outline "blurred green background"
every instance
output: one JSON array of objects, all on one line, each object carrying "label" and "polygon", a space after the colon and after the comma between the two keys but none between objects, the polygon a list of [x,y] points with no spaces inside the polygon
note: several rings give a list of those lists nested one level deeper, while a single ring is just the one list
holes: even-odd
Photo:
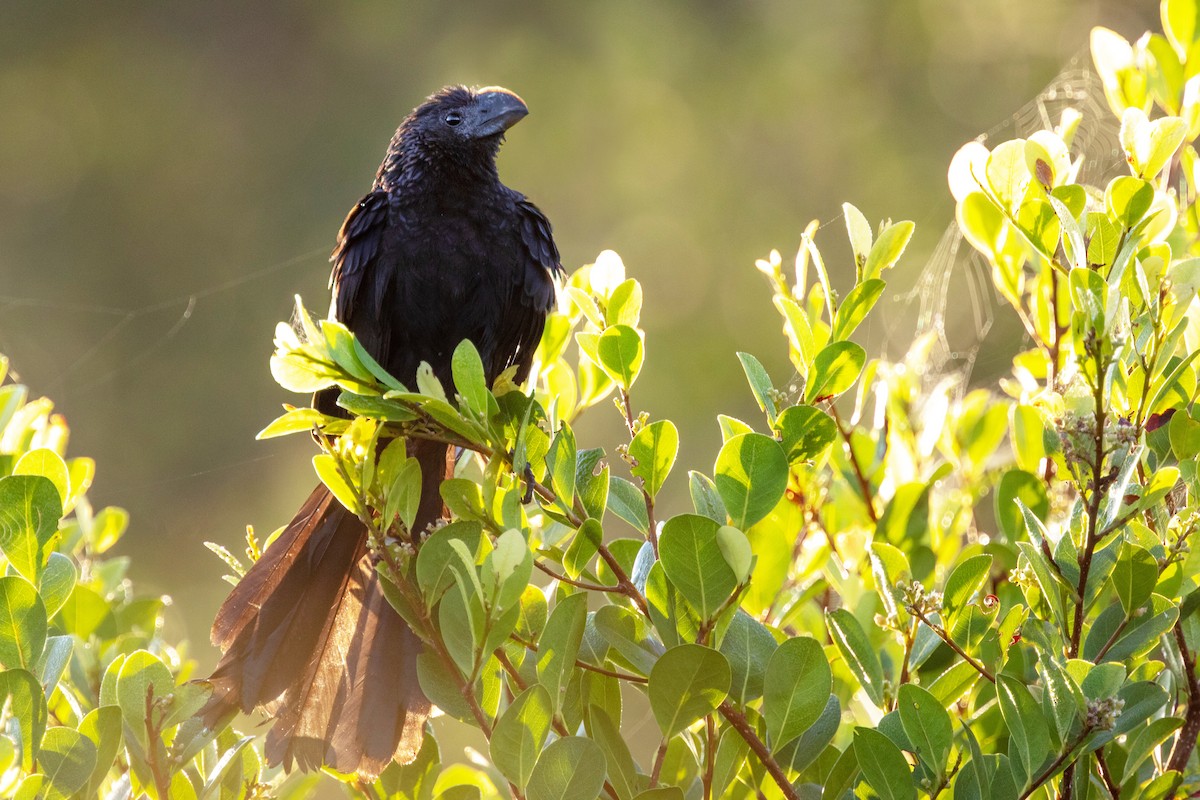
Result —
[{"label": "blurred green background", "polygon": [[[177,2],[73,3],[5,0],[0,16],[0,345],[23,381],[54,399],[73,427],[72,453],[98,459],[93,502],[126,506],[134,517],[123,545],[141,590],[175,595],[174,623],[185,627],[203,664],[214,663],[206,629],[225,590],[222,564],[201,545],[213,539],[238,551],[246,523],[265,534],[286,521],[314,484],[306,438],[256,443],[252,436],[291,398],[273,383],[267,367],[273,324],[289,316],[294,292],[318,310],[327,303],[327,254],[346,211],[367,190],[390,135],[406,111],[443,83],[502,84],[523,95],[533,114],[512,132],[501,156],[502,179],[531,196],[552,219],[565,264],[572,270],[612,247],[646,288],[647,367],[633,394],[636,406],[680,424],[681,466],[709,470],[718,445],[717,411],[753,419],[755,412],[733,351],[755,352],[781,384],[791,372],[779,323],[753,261],[777,246],[789,259],[809,218],[831,223],[818,238],[835,273],[848,267],[839,204],[850,199],[872,219],[914,219],[918,235],[891,281],[912,286],[954,212],[944,175],[953,151],[984,130],[997,130],[1086,47],[1091,26],[1104,23],[1132,39],[1157,23],[1157,4],[1146,0],[886,0],[607,3]],[[606,403],[585,417],[580,441],[612,446],[622,440],[616,413]],[[666,510],[681,511],[687,494],[678,468]],[[888,352],[901,356],[909,340],[892,334]],[[912,312],[916,297],[888,313]]]}]

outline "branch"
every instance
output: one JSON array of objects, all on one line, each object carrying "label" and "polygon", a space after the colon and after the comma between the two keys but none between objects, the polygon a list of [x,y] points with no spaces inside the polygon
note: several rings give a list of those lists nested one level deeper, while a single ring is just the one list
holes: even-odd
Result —
[{"label": "branch", "polygon": [[964,651],[949,635],[942,627],[931,622],[925,615],[914,608],[910,607],[906,609],[933,631],[939,638],[990,682],[995,684],[996,680],[993,674],[985,667]]},{"label": "branch", "polygon": [[849,460],[858,481],[868,516],[872,523],[877,523],[879,519],[873,503],[873,493],[852,445],[851,431],[844,429],[834,402],[830,402],[828,406],[839,433],[845,442]]},{"label": "branch", "polygon": [[787,800],[799,800],[799,795],[792,786],[785,772],[774,758],[764,742],[760,739],[743,714],[734,707],[727,700],[722,702],[718,708],[721,714],[739,733],[771,775],[781,792]]},{"label": "branch", "polygon": [[1188,698],[1188,704],[1184,724],[1177,737],[1168,760],[1166,771],[1175,770],[1181,773],[1185,773],[1185,767],[1200,736],[1200,684],[1196,676],[1196,656],[1190,652],[1182,631],[1180,621],[1174,626],[1174,638],[1179,648],[1184,669],[1184,681]]}]

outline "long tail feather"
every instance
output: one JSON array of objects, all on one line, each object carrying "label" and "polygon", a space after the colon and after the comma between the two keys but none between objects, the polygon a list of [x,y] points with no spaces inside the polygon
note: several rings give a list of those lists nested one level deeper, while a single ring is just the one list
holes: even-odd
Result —
[{"label": "long tail feather", "polygon": [[[267,739],[268,761],[312,770],[325,765],[372,780],[392,759],[408,764],[418,752],[429,707],[415,676],[420,641],[385,600],[367,544],[367,529],[322,486],[316,488],[290,523],[233,590],[217,614],[211,640],[225,652],[210,680],[215,693],[203,713],[211,725],[240,711],[262,707],[276,717]],[[450,467],[446,446],[412,441],[409,448],[422,464],[423,486],[415,530],[421,530],[445,513],[438,490]]]}]

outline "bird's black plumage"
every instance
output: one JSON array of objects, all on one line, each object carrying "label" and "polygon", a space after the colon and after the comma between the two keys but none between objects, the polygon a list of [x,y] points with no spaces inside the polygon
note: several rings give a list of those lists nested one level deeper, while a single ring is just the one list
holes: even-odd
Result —
[{"label": "bird's black plumage", "polygon": [[[479,350],[489,383],[511,365],[524,381],[554,297],[554,279],[562,269],[548,220],[528,199],[499,182],[495,160],[505,132],[528,112],[523,101],[508,90],[448,87],[426,99],[398,127],[370,192],[348,213],[332,256],[332,316],[348,325],[375,359],[403,383],[414,387],[418,364],[427,362],[447,389],[452,389],[451,354],[464,338]],[[225,653],[211,679],[215,691],[205,716],[214,721],[235,711],[264,707],[277,717],[267,740],[270,761],[312,769],[324,765],[366,777],[377,775],[389,761],[415,758],[429,706],[416,681],[415,661],[420,642],[383,598],[362,524],[319,485],[294,519],[223,603],[213,627],[213,640]],[[410,440],[408,451],[422,463],[422,496],[414,529],[417,533],[445,513],[438,490],[452,464],[446,447]],[[338,413],[335,390],[319,394],[315,402],[325,413]]]}]

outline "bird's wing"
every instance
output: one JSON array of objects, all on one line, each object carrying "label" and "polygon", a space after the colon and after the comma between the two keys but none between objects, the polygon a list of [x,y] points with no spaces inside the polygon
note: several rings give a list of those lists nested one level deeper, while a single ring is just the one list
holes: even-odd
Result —
[{"label": "bird's wing", "polygon": [[331,256],[333,264],[330,280],[330,287],[333,293],[333,311],[336,318],[352,329],[356,327],[352,318],[356,314],[376,319],[381,318],[386,286],[375,286],[373,309],[361,305],[363,284],[370,277],[380,281],[385,273],[380,270],[371,270],[370,266],[379,254],[388,219],[389,197],[387,191],[377,190],[366,195],[348,214],[339,232],[336,245]]},{"label": "bird's wing", "polygon": [[550,222],[536,206],[522,195],[516,195],[517,217],[521,242],[521,268],[516,271],[510,297],[511,316],[507,319],[495,352],[507,359],[497,372],[514,364],[518,365],[517,382],[524,381],[531,366],[534,352],[540,340],[546,316],[555,305],[555,279],[563,273],[559,253],[553,239]]}]

